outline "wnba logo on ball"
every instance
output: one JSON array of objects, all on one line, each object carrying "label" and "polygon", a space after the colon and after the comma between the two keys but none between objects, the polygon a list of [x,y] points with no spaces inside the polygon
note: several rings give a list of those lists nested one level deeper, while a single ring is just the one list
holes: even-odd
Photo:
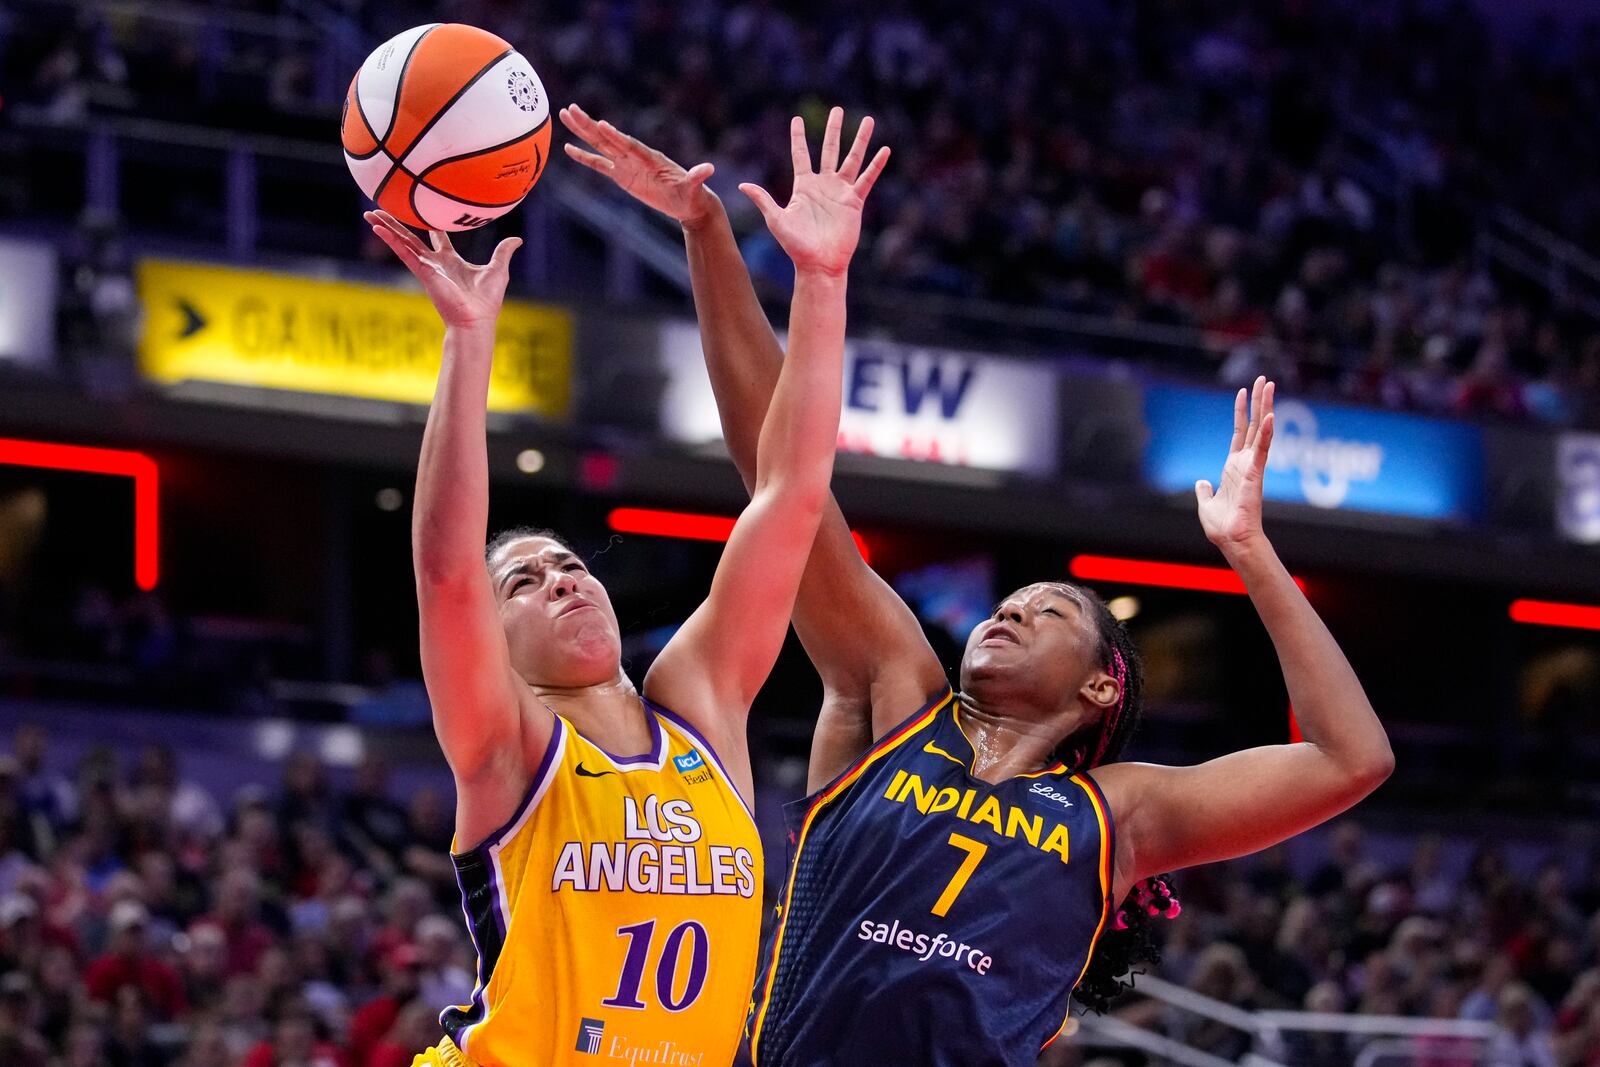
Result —
[{"label": "wnba logo on ball", "polygon": [[513,101],[522,111],[532,112],[537,108],[539,101],[539,90],[533,78],[525,70],[513,69],[508,73],[507,88]]},{"label": "wnba logo on ball", "polygon": [[1376,443],[1319,437],[1316,416],[1309,406],[1295,401],[1280,401],[1276,407],[1277,432],[1268,459],[1268,469],[1299,473],[1301,490],[1308,504],[1324,508],[1337,508],[1345,501],[1353,481],[1370,482],[1378,479],[1384,459],[1384,449]]}]

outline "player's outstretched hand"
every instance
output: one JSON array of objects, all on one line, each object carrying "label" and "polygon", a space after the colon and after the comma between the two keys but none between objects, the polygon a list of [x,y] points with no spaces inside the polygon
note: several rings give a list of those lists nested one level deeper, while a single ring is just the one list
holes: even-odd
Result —
[{"label": "player's outstretched hand", "polygon": [[431,247],[425,244],[408,228],[388,213],[380,210],[365,212],[364,217],[374,231],[418,279],[446,324],[453,327],[492,326],[498,316],[509,279],[509,264],[513,254],[522,242],[520,238],[505,238],[495,249],[489,262],[482,265],[469,264],[455,250],[448,235],[442,231],[430,231]]},{"label": "player's outstretched hand", "polygon": [[836,275],[845,274],[858,242],[863,204],[889,158],[889,148],[883,147],[864,165],[873,127],[872,117],[863,117],[850,151],[841,163],[839,157],[843,110],[835,106],[829,113],[822,146],[819,170],[813,171],[802,119],[796,115],[791,122],[791,147],[794,170],[793,191],[787,206],[780,208],[766,190],[749,182],[740,186],[761,212],[771,232],[800,271],[813,270]]},{"label": "player's outstretched hand", "polygon": [[1262,515],[1263,479],[1274,428],[1273,403],[1275,384],[1259,376],[1250,392],[1240,389],[1235,399],[1233,435],[1219,485],[1214,491],[1210,482],[1202,480],[1196,484],[1199,517],[1207,538],[1224,551],[1246,546],[1263,536]]},{"label": "player's outstretched hand", "polygon": [[563,146],[567,155],[578,163],[611,179],[625,192],[647,205],[684,224],[691,225],[703,218],[712,206],[716,196],[704,184],[715,172],[711,162],[701,163],[687,170],[661,152],[622,132],[605,120],[596,121],[575,103],[560,109],[559,117],[568,130],[587,144],[594,151],[586,151],[569,142]]}]

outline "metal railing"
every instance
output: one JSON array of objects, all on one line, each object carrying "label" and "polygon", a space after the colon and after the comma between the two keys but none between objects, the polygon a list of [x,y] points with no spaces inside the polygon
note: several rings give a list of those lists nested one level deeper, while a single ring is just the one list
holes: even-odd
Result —
[{"label": "metal railing", "polygon": [[[247,262],[279,249],[267,247],[262,228],[282,228],[285,220],[262,216],[264,186],[282,171],[344,194],[354,191],[332,134],[326,142],[264,134],[228,131],[156,119],[108,115],[62,125],[18,107],[13,113],[12,128],[38,144],[76,156],[82,168],[83,207],[104,218],[119,218],[129,195],[143,195],[130,187],[129,162],[154,155],[163,165],[192,171],[198,187],[219,200],[222,226],[216,242],[230,259]],[[975,343],[1057,352],[1069,344],[1074,351],[1097,356],[1196,367],[1207,359],[1198,330],[1126,322],[1054,309],[860,287],[852,304],[870,322],[890,326],[905,340],[950,344]],[[639,299],[647,276],[670,290],[689,296],[689,273],[681,242],[668,228],[655,224],[647,208],[585,177],[551,168],[520,213],[529,252],[518,259],[523,283],[542,288],[557,274],[554,249],[568,247],[578,233],[599,242],[604,255],[597,288],[607,299],[625,303]],[[360,231],[353,211],[346,230],[353,248]]]},{"label": "metal railing", "polygon": [[[1540,287],[1554,300],[1568,302],[1591,316],[1600,318],[1600,259],[1505,203],[1479,200],[1468,205],[1472,217],[1478,220],[1473,246],[1479,257]],[[1352,149],[1346,160],[1349,169],[1368,191],[1384,199],[1392,207],[1397,241],[1402,249],[1415,249],[1415,204],[1418,193],[1418,182],[1396,150],[1381,125],[1347,109],[1340,114],[1340,125]]]},{"label": "metal railing", "polygon": [[[1492,1043],[1502,1031],[1493,1023],[1464,1020],[1292,1011],[1247,1011],[1152,975],[1140,975],[1133,993],[1161,1003],[1174,1012],[1186,1013],[1232,1029],[1250,1037],[1252,1048],[1239,1063],[1256,1067],[1280,1067],[1293,1061],[1296,1035],[1331,1034],[1361,1043],[1352,1067],[1381,1067],[1395,1058],[1446,1051],[1452,1059],[1487,1063]],[[1230,1061],[1113,1017],[1086,1016],[1080,1022],[1078,1040],[1089,1046],[1136,1048],[1184,1067],[1213,1067]]]},{"label": "metal railing", "polygon": [[1589,315],[1600,318],[1600,261],[1575,244],[1510,208],[1502,206],[1487,214],[1477,236],[1478,246],[1483,254],[1546,290],[1552,297],[1572,303]]}]

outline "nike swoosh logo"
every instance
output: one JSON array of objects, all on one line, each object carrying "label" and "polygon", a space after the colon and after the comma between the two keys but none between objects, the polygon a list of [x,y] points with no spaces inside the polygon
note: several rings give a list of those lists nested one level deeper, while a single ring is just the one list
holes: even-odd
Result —
[{"label": "nike swoosh logo", "polygon": [[941,756],[965,767],[964,762],[951,754],[938,747],[934,742],[930,740],[925,745],[923,751],[927,753]]},{"label": "nike swoosh logo", "polygon": [[599,777],[610,774],[615,774],[618,772],[609,770],[596,772],[587,769],[583,764],[579,763],[575,768],[576,772],[579,776],[592,777]]}]

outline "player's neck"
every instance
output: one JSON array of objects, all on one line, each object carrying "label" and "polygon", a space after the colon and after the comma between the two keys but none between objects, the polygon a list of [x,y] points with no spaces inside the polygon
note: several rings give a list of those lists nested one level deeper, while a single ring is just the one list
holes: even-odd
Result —
[{"label": "player's neck", "polygon": [[964,732],[974,751],[972,775],[993,785],[1021,774],[1036,772],[1056,763],[1055,750],[1060,740],[1070,730],[1064,714],[1036,718],[1019,716],[1001,705],[964,692],[961,696],[961,722]]},{"label": "player's neck", "polygon": [[595,685],[569,688],[534,686],[534,693],[551,711],[570,721],[583,736],[607,751],[622,756],[630,756],[651,750],[654,736],[643,702],[631,681],[619,671],[615,678]]}]

